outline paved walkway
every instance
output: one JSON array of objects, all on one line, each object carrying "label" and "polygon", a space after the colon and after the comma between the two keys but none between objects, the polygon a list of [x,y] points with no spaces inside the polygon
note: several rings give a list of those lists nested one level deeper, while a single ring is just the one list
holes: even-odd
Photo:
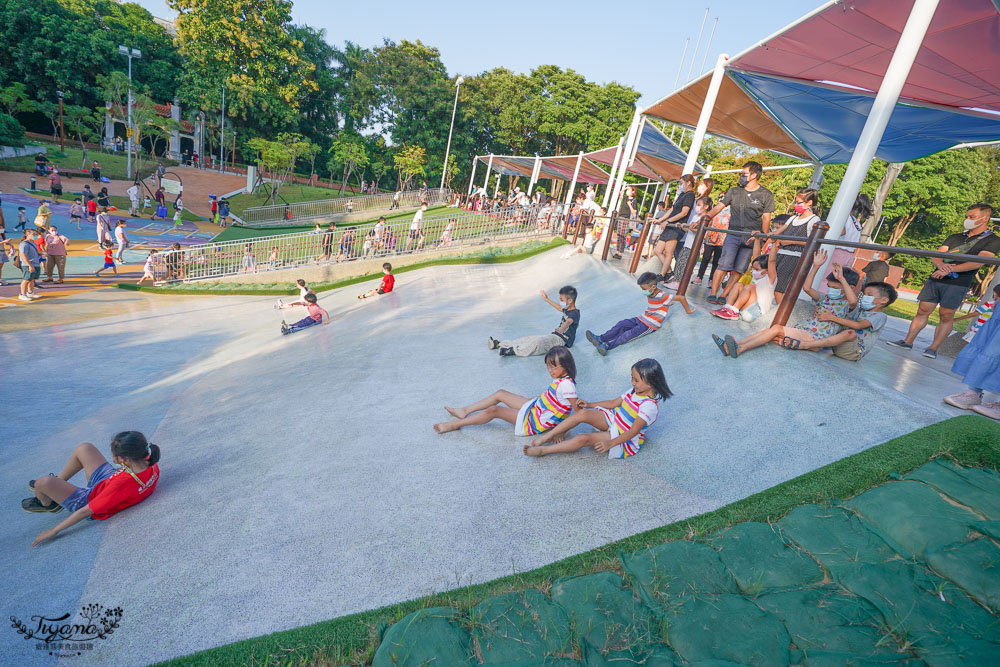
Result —
[{"label": "paved walkway", "polygon": [[[486,338],[550,331],[559,318],[537,295],[571,283],[579,289],[584,329],[602,330],[641,311],[645,302],[633,280],[582,254],[562,261],[557,250],[517,264],[438,267],[400,275],[393,295],[360,303],[354,296],[375,282],[323,294],[319,302],[334,315],[333,324],[282,338],[272,299],[257,297],[165,298],[106,290],[65,297],[62,322],[31,332],[0,334],[5,376],[28,379],[38,410],[12,399],[0,448],[0,483],[10,490],[7,519],[0,528],[0,594],[12,616],[75,613],[84,602],[123,608],[121,628],[94,653],[73,660],[75,665],[148,663],[535,567],[622,537],[707,511],[954,413],[939,397],[962,389],[956,378],[897,355],[880,345],[860,364],[769,346],[735,361],[721,356],[708,335],[720,329],[749,330],[751,325],[720,322],[706,313],[674,313],[663,330],[600,358],[582,337],[574,348],[582,396],[609,399],[628,389],[630,365],[644,356],[660,359],[675,397],[666,401],[641,453],[628,461],[611,461],[593,452],[528,460],[508,425],[494,424],[438,436],[430,425],[447,417],[441,406],[472,401],[501,387],[534,396],[550,382],[541,359],[503,359],[486,350]],[[36,533],[66,516],[29,515],[15,508],[28,480],[61,467],[74,444],[91,440],[105,452],[115,431],[138,428],[163,447],[162,480],[155,496],[109,521],[85,522],[37,549],[27,547]],[[19,666],[52,662],[10,631],[0,641],[0,654]],[[32,308],[0,310],[0,318],[42,317]],[[71,322],[75,312],[107,317]]]}]

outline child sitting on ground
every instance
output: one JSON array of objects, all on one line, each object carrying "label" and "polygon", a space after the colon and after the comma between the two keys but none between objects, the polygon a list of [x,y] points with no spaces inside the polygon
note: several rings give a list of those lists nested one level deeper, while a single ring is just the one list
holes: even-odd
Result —
[{"label": "child sitting on ground", "polygon": [[646,272],[639,276],[637,282],[648,301],[648,307],[642,315],[620,321],[609,330],[599,336],[588,330],[585,335],[603,357],[608,351],[631,341],[654,332],[660,328],[669,314],[669,305],[675,301],[680,302],[688,316],[697,310],[690,306],[684,296],[667,294],[658,287],[659,276],[651,272]]},{"label": "child sitting on ground", "polygon": [[488,338],[488,349],[492,350],[499,349],[499,356],[528,356],[546,354],[551,348],[561,345],[571,348],[575,340],[575,336],[580,320],[580,311],[576,307],[577,290],[572,286],[565,286],[559,289],[559,303],[550,300],[545,291],[541,290],[541,295],[545,302],[562,313],[562,319],[556,330],[548,334],[526,336],[515,340],[498,340],[492,337]]},{"label": "child sitting on ground", "polygon": [[536,435],[554,428],[569,416],[575,404],[579,402],[575,382],[576,370],[575,361],[569,349],[564,346],[555,346],[547,352],[544,359],[547,370],[553,381],[540,397],[531,399],[503,390],[499,390],[478,402],[463,408],[444,408],[457,420],[434,424],[433,429],[440,434],[458,430],[464,426],[484,424],[498,418],[513,424],[515,435]]},{"label": "child sitting on ground", "polygon": [[281,334],[286,335],[319,324],[325,319],[325,324],[329,325],[330,321],[329,313],[322,308],[317,303],[317,297],[313,292],[305,295],[302,301],[293,302],[288,306],[303,306],[307,308],[308,314],[305,318],[289,326],[282,319],[281,328]]},{"label": "child sitting on ground", "polygon": [[391,263],[387,262],[382,265],[384,275],[382,281],[379,287],[368,292],[358,296],[358,299],[363,299],[374,296],[387,294],[393,291],[395,279],[391,272],[392,268]]},{"label": "child sitting on ground", "polygon": [[[523,449],[525,455],[534,456],[575,451],[590,445],[599,453],[608,452],[608,458],[625,458],[637,454],[645,441],[645,429],[656,421],[658,414],[658,400],[669,398],[672,394],[667,384],[662,368],[656,360],[647,358],[636,362],[631,369],[631,390],[614,399],[590,403],[580,400],[577,405],[578,412]],[[581,423],[586,423],[598,429],[597,433],[580,434],[567,440],[561,440],[569,430]]]},{"label": "child sitting on ground", "polygon": [[[827,347],[831,347],[835,356],[851,361],[859,361],[873,348],[887,320],[887,315],[883,312],[884,308],[893,303],[897,297],[896,289],[886,282],[873,282],[865,285],[858,301],[859,308],[852,310],[847,317],[838,317],[828,312],[819,313],[818,320],[826,322],[832,322],[845,328],[841,331],[826,338],[800,343],[799,349],[808,350],[816,350]],[[852,292],[851,286],[847,285],[844,292]]]},{"label": "child sitting on ground", "polygon": [[857,298],[852,288],[859,281],[859,275],[851,269],[845,269],[838,264],[833,264],[833,272],[827,276],[828,294],[822,295],[811,286],[817,272],[828,259],[825,251],[817,251],[814,256],[814,263],[805,281],[805,291],[817,304],[812,316],[792,327],[775,325],[736,342],[732,336],[719,337],[713,333],[713,339],[723,354],[736,358],[748,350],[773,342],[791,350],[799,349],[802,343],[824,339],[840,332],[843,327],[835,322],[820,319],[821,314],[828,313],[838,318],[845,318],[856,306]]},{"label": "child sitting on ground", "polygon": [[774,288],[776,280],[776,264],[774,250],[777,246],[773,246],[771,255],[761,255],[754,259],[750,268],[751,282],[735,281],[726,298],[726,305],[716,310],[710,311],[712,315],[724,319],[751,322],[770,313],[774,306]]},{"label": "child sitting on ground", "polygon": [[296,284],[298,288],[300,296],[300,301],[287,304],[286,305],[280,297],[274,307],[276,309],[285,309],[304,301],[307,295],[312,293],[315,297],[314,291],[309,287],[303,279],[297,279]]}]

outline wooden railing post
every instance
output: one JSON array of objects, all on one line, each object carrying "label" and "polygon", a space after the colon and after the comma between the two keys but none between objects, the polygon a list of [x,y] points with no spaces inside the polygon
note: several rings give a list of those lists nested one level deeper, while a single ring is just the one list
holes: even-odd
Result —
[{"label": "wooden railing post", "polygon": [[643,250],[646,242],[649,230],[651,226],[651,220],[647,217],[647,218],[640,233],[640,236],[635,248],[634,253],[630,267],[629,273],[633,274],[636,273],[641,256]]},{"label": "wooden railing post", "polygon": [[616,228],[618,213],[613,213],[610,217],[604,231],[606,235],[605,241],[602,253],[602,261],[606,261],[609,253],[611,243],[612,231]]},{"label": "wooden railing post", "polygon": [[814,226],[803,248],[802,253],[793,273],[788,286],[772,322],[772,326],[777,325],[785,326],[793,310],[814,260],[813,256],[820,245],[821,240],[830,226],[825,222],[818,222]]},{"label": "wooden railing post", "polygon": [[695,231],[694,241],[683,272],[679,280],[679,284],[676,294],[680,296],[685,296],[689,285],[694,268],[697,263],[699,252],[701,248],[709,226],[710,218],[707,216],[702,216]]}]

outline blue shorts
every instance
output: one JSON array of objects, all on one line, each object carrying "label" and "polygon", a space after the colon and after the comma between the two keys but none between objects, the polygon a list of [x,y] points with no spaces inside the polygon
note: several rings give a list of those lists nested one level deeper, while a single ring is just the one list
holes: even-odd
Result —
[{"label": "blue shorts", "polygon": [[103,268],[114,268],[115,266],[116,265],[112,262],[105,262]]},{"label": "blue shorts", "polygon": [[83,488],[79,488],[59,504],[70,513],[73,513],[88,503],[91,490],[99,483],[113,476],[117,470],[110,462],[104,462],[91,474],[87,480],[87,486]]},{"label": "blue shorts", "polygon": [[752,322],[761,317],[762,313],[759,303],[755,302],[753,304],[741,310],[739,318],[746,322]]},{"label": "blue shorts", "polygon": [[737,235],[727,234],[723,243],[717,269],[724,271],[735,271],[742,274],[746,271],[749,266],[753,250],[752,246],[747,246],[743,245],[745,238]]}]

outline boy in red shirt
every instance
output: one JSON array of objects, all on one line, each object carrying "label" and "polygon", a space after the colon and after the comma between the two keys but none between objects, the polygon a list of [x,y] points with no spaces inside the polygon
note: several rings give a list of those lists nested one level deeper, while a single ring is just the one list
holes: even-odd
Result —
[{"label": "boy in red shirt", "polygon": [[382,295],[393,291],[395,279],[391,272],[393,267],[387,262],[382,265],[384,275],[380,287],[358,296],[358,299],[362,299],[378,295]]},{"label": "boy in red shirt", "polygon": [[329,324],[330,320],[329,313],[317,305],[317,296],[313,293],[307,293],[302,301],[293,302],[285,305],[290,306],[301,305],[307,307],[308,316],[299,321],[289,326],[283,319],[281,325],[281,334],[286,335],[319,324],[325,319],[325,324]]},{"label": "boy in red shirt", "polygon": [[89,199],[86,204],[88,216],[92,222],[96,224],[97,204],[95,199]]},{"label": "boy in red shirt", "polygon": [[112,246],[108,243],[106,243],[101,246],[104,247],[104,266],[93,275],[100,278],[100,274],[106,269],[110,268],[114,271],[114,275],[117,276],[117,269],[114,263],[114,259]]}]

